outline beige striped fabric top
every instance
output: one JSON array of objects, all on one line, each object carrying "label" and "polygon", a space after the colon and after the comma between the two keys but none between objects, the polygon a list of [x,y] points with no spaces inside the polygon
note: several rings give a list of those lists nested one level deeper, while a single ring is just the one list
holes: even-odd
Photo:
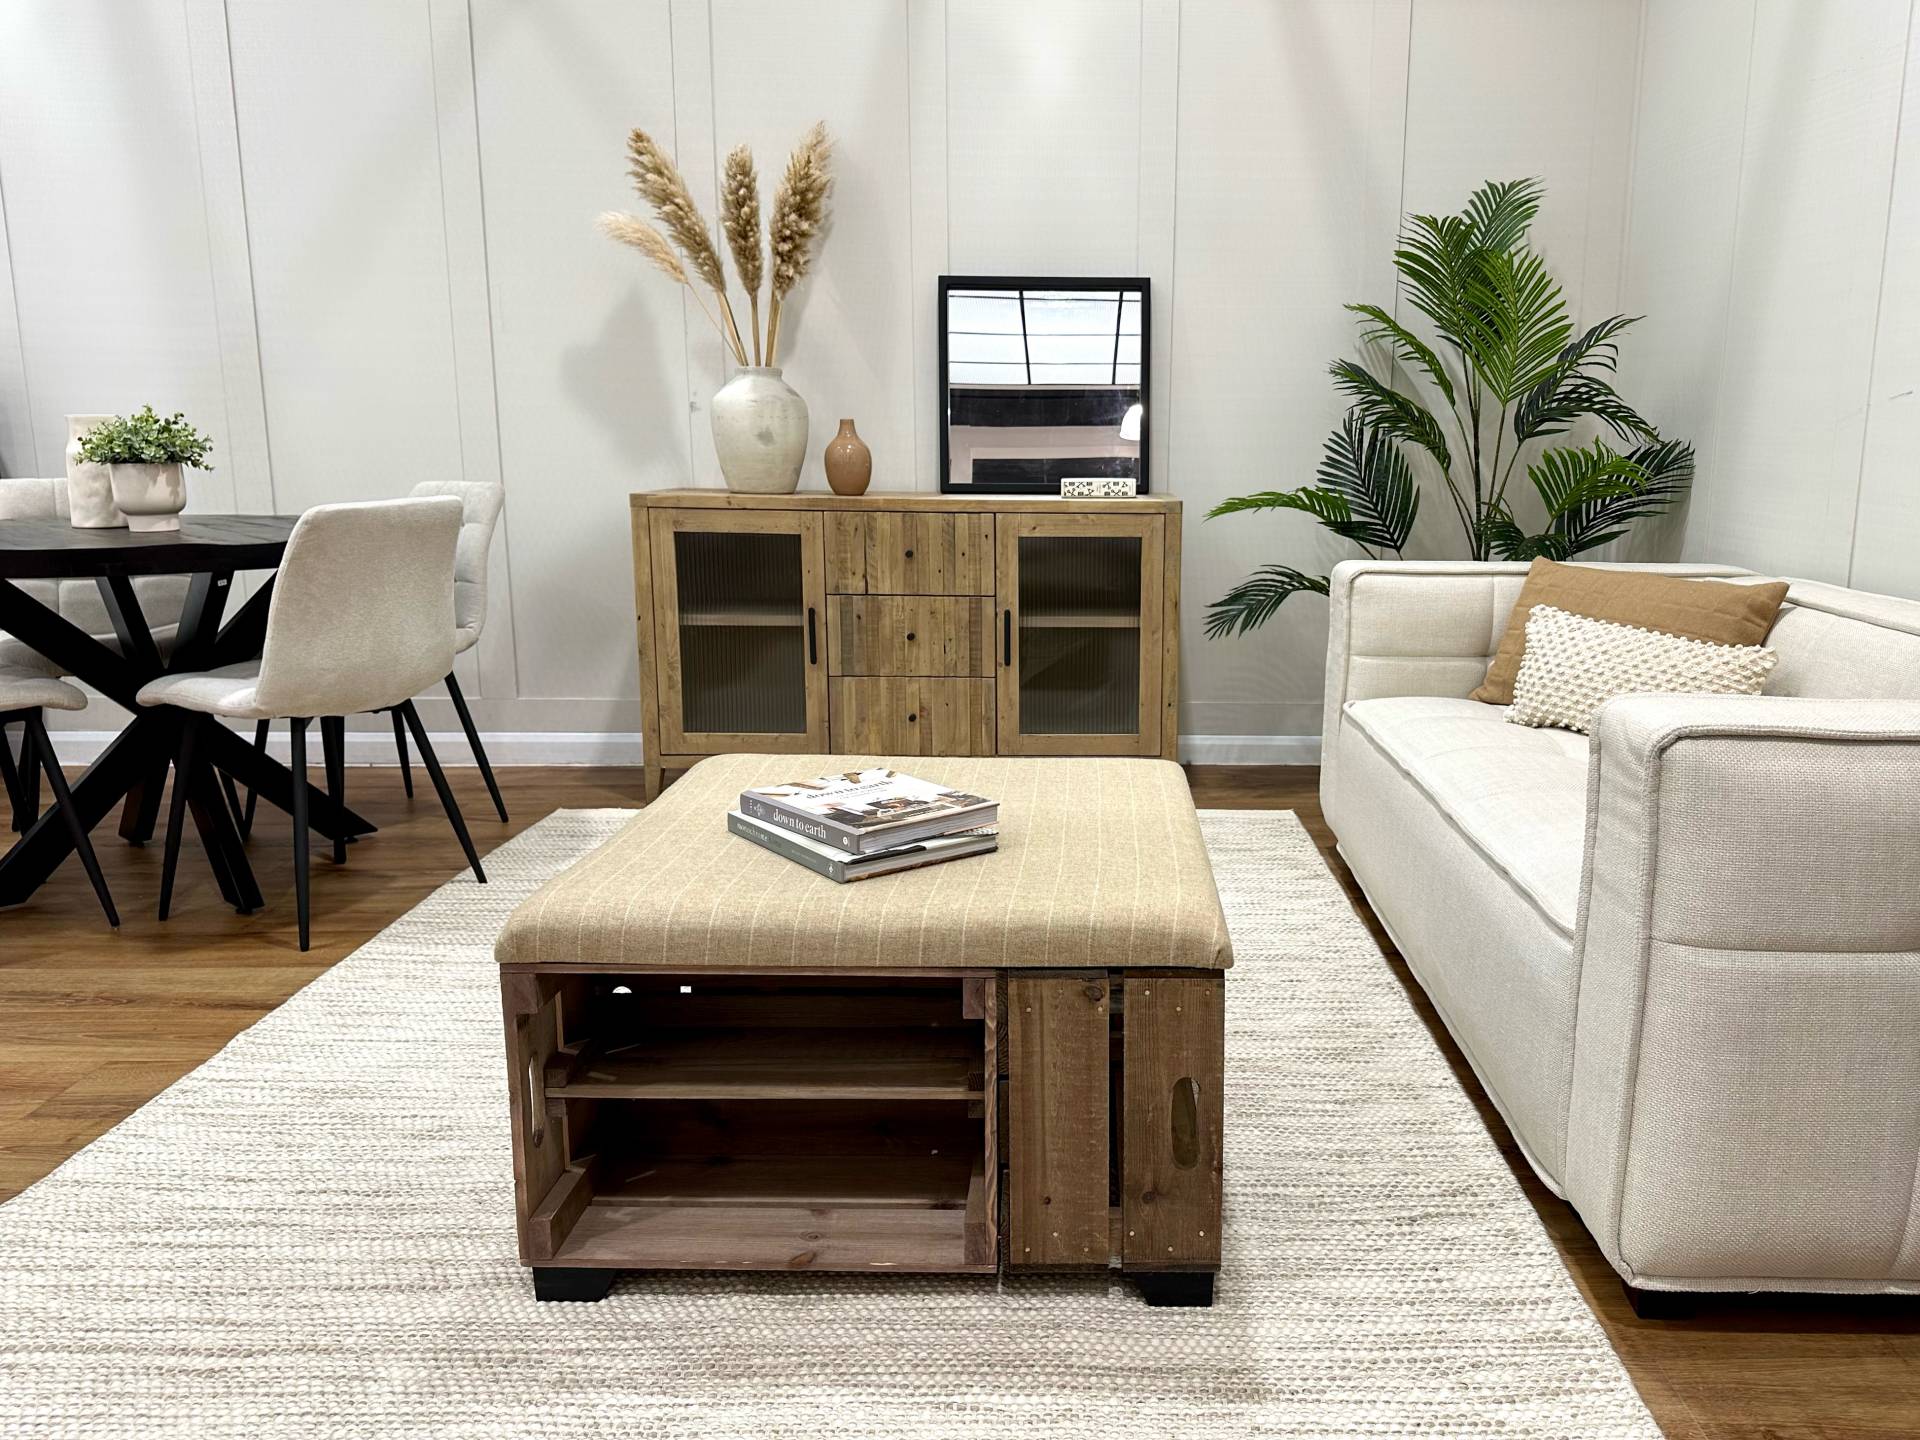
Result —
[{"label": "beige striped fabric top", "polygon": [[[717,968],[1227,967],[1232,950],[1185,774],[1172,762],[1142,759],[1046,759],[732,755],[703,760],[606,844],[534,893],[509,919],[495,947],[500,964],[582,964],[607,968]],[[880,764],[1000,802],[998,852],[841,885],[728,832],[725,819],[743,789]]]}]

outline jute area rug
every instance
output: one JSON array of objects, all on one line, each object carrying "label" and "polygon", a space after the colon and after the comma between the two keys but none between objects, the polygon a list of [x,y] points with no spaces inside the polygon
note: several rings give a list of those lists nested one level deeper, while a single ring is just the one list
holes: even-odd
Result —
[{"label": "jute area rug", "polygon": [[460,1437],[1042,1437],[1438,1436],[1647,1437],[1658,1433],[1463,1093],[1293,815],[1210,811],[1203,820],[1239,958],[1229,977],[1225,1263],[1211,1311],[1148,1310],[1119,1279],[689,1274],[628,1275],[600,1305],[537,1304],[514,1255],[507,1116],[492,939],[513,904],[630,819],[626,811],[558,813],[488,857],[489,886],[454,881],[51,1176],[0,1209],[0,1434],[11,1436]]}]

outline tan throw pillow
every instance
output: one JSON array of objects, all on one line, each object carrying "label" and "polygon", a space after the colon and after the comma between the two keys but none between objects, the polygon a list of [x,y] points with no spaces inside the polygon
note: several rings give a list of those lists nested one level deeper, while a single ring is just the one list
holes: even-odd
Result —
[{"label": "tan throw pillow", "polygon": [[1556,727],[1587,733],[1600,704],[1618,695],[1641,693],[1759,694],[1777,661],[1777,652],[1765,647],[1721,645],[1575,615],[1547,606],[1537,606],[1527,619],[1525,651],[1515,683],[1509,722],[1536,727]]},{"label": "tan throw pillow", "polygon": [[1489,704],[1510,705],[1525,645],[1527,618],[1535,606],[1548,605],[1573,614],[1724,645],[1757,645],[1766,639],[1789,588],[1785,582],[1733,583],[1640,572],[1609,570],[1536,558],[1531,567],[1504,634],[1483,681],[1469,698]]}]

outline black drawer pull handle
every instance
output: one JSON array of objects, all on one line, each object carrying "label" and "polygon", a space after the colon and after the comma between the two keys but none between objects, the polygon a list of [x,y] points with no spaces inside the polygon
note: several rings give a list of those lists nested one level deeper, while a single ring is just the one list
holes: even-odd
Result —
[{"label": "black drawer pull handle", "polygon": [[914,550],[910,548],[904,551],[906,559],[910,560],[914,558]]},{"label": "black drawer pull handle", "polygon": [[913,642],[916,638],[915,632],[912,631],[908,631],[905,637],[908,642]]},{"label": "black drawer pull handle", "polygon": [[816,612],[814,607],[807,607],[807,639],[810,665],[818,665],[816,622]]},{"label": "black drawer pull handle", "polygon": [[1003,665],[1011,666],[1011,611],[1008,609],[1003,611]]},{"label": "black drawer pull handle", "polygon": [[917,713],[909,713],[906,719],[909,724],[915,723],[917,720]]}]

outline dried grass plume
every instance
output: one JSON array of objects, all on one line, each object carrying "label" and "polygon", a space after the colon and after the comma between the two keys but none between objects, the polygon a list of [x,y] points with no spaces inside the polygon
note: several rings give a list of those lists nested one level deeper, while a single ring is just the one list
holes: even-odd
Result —
[{"label": "dried grass plume", "polygon": [[749,148],[741,144],[728,153],[725,159],[720,203],[722,225],[736,271],[749,300],[755,364],[762,358],[759,318],[759,294],[764,274],[759,187],[756,167]]},{"label": "dried grass plume", "polygon": [[769,223],[769,245],[772,267],[766,364],[775,364],[782,301],[810,269],[814,242],[826,218],[826,200],[832,187],[830,143],[823,122],[813,125],[790,156],[783,178],[774,198]]},{"label": "dried grass plume", "polygon": [[719,302],[726,338],[740,364],[748,363],[726,295],[726,284],[720,258],[704,219],[676,165],[647,133],[637,128],[630,132],[628,143],[629,173],[640,196],[646,200],[693,272],[714,294]]}]

